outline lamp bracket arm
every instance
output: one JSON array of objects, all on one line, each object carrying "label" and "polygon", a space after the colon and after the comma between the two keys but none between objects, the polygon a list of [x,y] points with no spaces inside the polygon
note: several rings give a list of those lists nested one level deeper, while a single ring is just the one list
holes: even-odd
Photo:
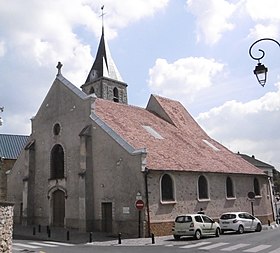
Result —
[{"label": "lamp bracket arm", "polygon": [[267,40],[275,42],[280,48],[280,43],[274,39],[268,38],[263,38],[261,39],[260,39],[256,41],[250,46],[249,50],[249,54],[251,57],[252,58],[255,60],[259,61],[259,63],[261,59],[265,56],[265,52],[261,49],[258,50],[263,54],[259,57],[254,57],[252,54],[252,49],[254,46],[256,44],[261,41]]}]

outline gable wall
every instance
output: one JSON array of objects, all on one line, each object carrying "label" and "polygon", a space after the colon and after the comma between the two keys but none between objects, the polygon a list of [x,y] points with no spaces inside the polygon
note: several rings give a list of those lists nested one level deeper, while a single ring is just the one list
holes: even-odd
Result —
[{"label": "gable wall", "polygon": [[121,146],[105,132],[96,125],[93,125],[92,133],[93,145],[93,151],[92,155],[93,159],[94,210],[95,228],[101,230],[102,228],[102,219],[101,204],[107,202],[112,203],[113,209],[113,232],[117,233],[122,232],[122,234],[137,234],[137,226],[138,212],[134,205],[136,200],[136,195],[138,191],[144,196],[145,192],[144,183],[144,176],[141,171],[142,161],[141,163],[142,154],[131,154]]}]

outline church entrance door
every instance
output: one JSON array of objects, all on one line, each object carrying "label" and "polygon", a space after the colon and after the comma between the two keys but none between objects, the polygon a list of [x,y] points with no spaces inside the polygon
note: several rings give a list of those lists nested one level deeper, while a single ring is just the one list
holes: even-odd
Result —
[{"label": "church entrance door", "polygon": [[53,226],[62,227],[64,226],[65,212],[65,194],[64,192],[60,190],[56,190],[53,194]]},{"label": "church entrance door", "polygon": [[111,233],[112,231],[112,203],[102,203],[102,231],[107,233]]}]

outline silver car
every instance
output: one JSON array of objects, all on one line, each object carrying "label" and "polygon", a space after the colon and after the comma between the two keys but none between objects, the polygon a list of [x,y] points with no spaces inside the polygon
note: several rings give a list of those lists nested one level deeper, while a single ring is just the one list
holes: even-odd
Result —
[{"label": "silver car", "polygon": [[219,224],[209,217],[205,215],[201,214],[185,214],[176,217],[174,226],[172,230],[173,234],[175,240],[179,240],[181,236],[192,236],[197,240],[204,236],[214,236],[219,237],[220,233],[220,228]]},{"label": "silver car", "polygon": [[262,225],[261,221],[257,218],[246,212],[229,212],[227,213],[223,213],[220,218],[219,222],[221,229],[221,234],[225,231],[235,231],[241,234],[245,231],[253,231],[260,232],[262,229]]}]

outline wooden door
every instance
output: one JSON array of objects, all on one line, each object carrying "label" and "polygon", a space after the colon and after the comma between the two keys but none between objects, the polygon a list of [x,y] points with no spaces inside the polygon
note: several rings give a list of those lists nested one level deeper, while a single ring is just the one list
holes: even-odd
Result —
[{"label": "wooden door", "polygon": [[56,190],[53,194],[53,226],[62,227],[64,226],[65,212],[65,194],[64,192],[60,190]]},{"label": "wooden door", "polygon": [[112,203],[102,203],[102,231],[107,233],[111,233],[112,231]]}]

